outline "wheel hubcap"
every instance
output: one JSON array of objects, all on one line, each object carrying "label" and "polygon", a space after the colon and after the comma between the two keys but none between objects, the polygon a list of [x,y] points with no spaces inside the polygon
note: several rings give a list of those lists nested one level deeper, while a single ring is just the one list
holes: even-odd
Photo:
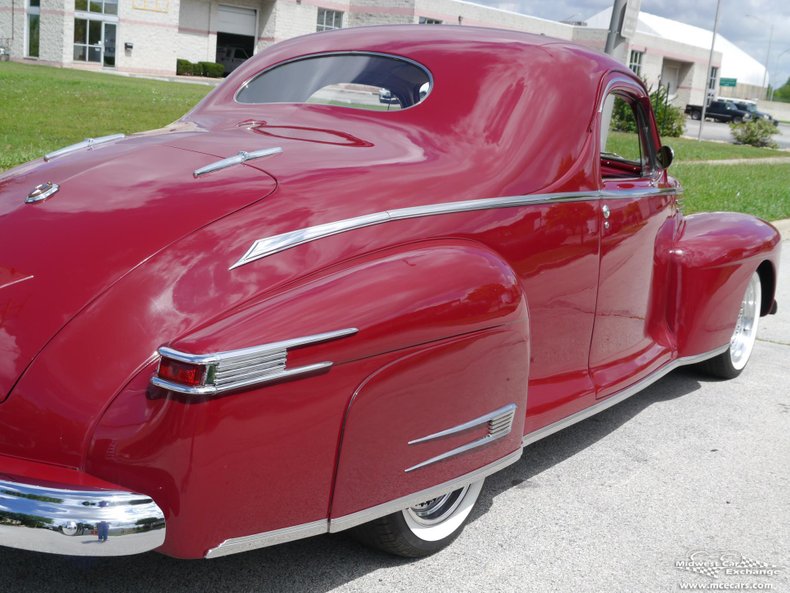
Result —
[{"label": "wheel hubcap", "polygon": [[758,275],[755,273],[751,278],[740,307],[735,329],[731,338],[729,351],[732,364],[735,369],[739,370],[744,368],[750,356],[756,338],[760,307],[761,294]]},{"label": "wheel hubcap", "polygon": [[455,491],[434,498],[410,507],[406,511],[415,522],[421,525],[434,525],[440,523],[452,514],[461,502],[468,489],[468,485]]}]

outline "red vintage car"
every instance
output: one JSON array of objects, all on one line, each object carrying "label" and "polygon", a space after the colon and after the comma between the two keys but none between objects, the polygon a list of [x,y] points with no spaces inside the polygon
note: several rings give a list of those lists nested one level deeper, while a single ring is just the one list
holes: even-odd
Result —
[{"label": "red vintage car", "polygon": [[[597,52],[546,37],[477,27],[366,27],[318,34],[277,44],[245,63],[184,118],[164,130],[85,141],[5,173],[0,187],[0,545],[64,554],[119,555],[153,550],[181,558],[212,557],[349,528],[362,540],[399,555],[421,556],[446,546],[462,528],[486,477],[520,458],[524,446],[620,402],[681,365],[701,363],[719,377],[735,377],[749,361],[759,317],[774,312],[779,236],[770,223],[735,213],[681,214],[678,183],[666,173],[673,153],[662,147],[645,87],[626,67]],[[618,118],[632,118],[634,132],[608,132],[611,102]]]}]

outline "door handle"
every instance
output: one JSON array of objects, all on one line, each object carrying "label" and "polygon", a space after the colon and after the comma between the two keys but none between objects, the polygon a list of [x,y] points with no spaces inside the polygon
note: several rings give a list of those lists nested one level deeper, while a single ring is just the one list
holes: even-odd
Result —
[{"label": "door handle", "polygon": [[605,204],[603,205],[602,206],[602,215],[604,219],[604,221],[603,226],[604,230],[608,230],[610,228],[610,224],[608,220],[610,217],[611,213],[609,207]]}]

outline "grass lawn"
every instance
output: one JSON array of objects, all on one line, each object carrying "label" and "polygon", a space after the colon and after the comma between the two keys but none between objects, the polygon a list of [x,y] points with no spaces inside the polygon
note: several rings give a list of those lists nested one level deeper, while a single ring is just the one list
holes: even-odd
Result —
[{"label": "grass lawn", "polygon": [[787,164],[742,164],[720,165],[681,163],[673,165],[670,170],[672,175],[679,179],[685,190],[683,212],[688,213],[703,211],[724,210],[744,212],[756,215],[767,220],[790,218],[790,158]]},{"label": "grass lawn", "polygon": [[37,158],[52,150],[84,139],[121,132],[128,133],[158,128],[170,123],[184,114],[212,89],[208,86],[137,79],[107,74],[6,62],[0,62],[0,86],[2,90],[0,114],[0,170]]},{"label": "grass lawn", "polygon": [[[47,152],[83,139],[121,132],[128,133],[161,127],[179,118],[212,89],[207,86],[136,79],[99,73],[14,63],[0,63],[0,88],[3,92],[0,113],[0,171],[41,156]],[[671,171],[686,187],[685,201],[687,213],[705,210],[733,210],[751,213],[767,219],[790,218],[790,152],[669,137],[665,142],[675,149],[676,158]],[[763,158],[761,157],[788,157],[787,164],[741,164],[717,166],[693,162],[707,160]],[[620,143],[626,151],[626,135],[614,132],[610,139],[610,145],[616,152]]]}]

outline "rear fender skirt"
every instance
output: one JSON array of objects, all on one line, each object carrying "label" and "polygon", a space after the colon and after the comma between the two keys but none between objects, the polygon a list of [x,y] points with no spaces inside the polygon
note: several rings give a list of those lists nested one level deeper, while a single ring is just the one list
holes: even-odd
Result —
[{"label": "rear fender skirt", "polygon": [[759,268],[766,293],[763,300],[762,315],[768,313],[774,300],[774,279],[779,262],[780,236],[777,230],[768,223],[748,215],[733,213],[697,214],[686,217],[681,225],[679,234],[670,252],[673,269],[673,295],[670,299],[668,317],[677,337],[678,356],[685,357],[704,353],[729,342],[737,316],[741,300],[750,276]]},{"label": "rear fender skirt", "polygon": [[526,411],[529,349],[525,328],[518,323],[443,341],[403,357],[382,368],[365,380],[356,391],[347,413],[331,510],[331,517],[344,517],[453,480],[506,456],[520,447]]}]

